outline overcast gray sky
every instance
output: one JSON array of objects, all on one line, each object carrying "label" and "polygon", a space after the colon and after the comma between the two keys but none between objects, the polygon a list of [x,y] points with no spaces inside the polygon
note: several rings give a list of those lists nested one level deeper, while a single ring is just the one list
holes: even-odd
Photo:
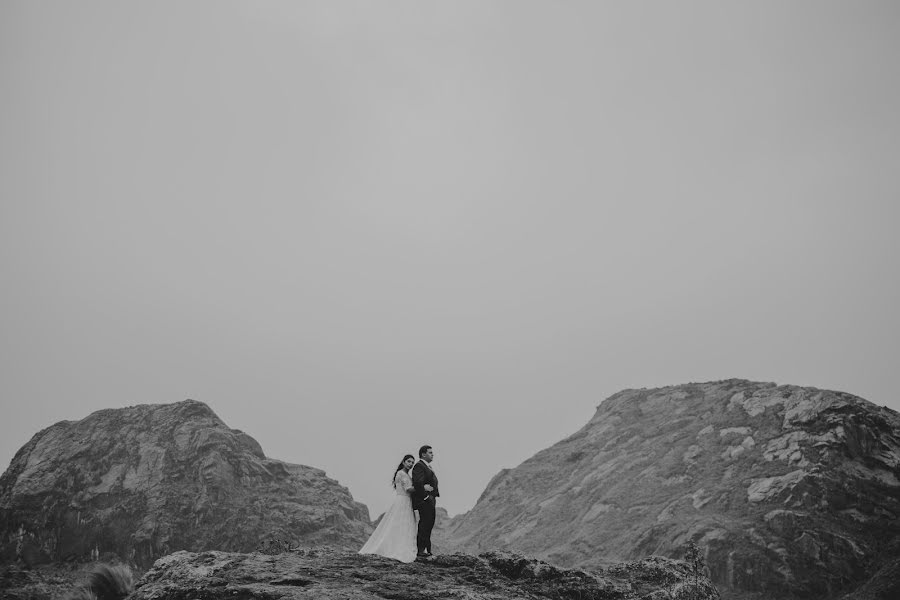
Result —
[{"label": "overcast gray sky", "polygon": [[80,419],[97,409],[195,398],[209,404],[227,424],[252,434],[271,457],[324,468],[377,516],[391,503],[390,477],[400,457],[426,441],[434,446],[444,506],[453,514],[470,509],[490,478],[582,427],[602,400],[619,390],[735,377],[843,390],[900,410],[895,380],[900,366],[900,241],[900,5],[894,1],[612,2],[39,2],[5,0],[0,7],[0,378],[2,469],[34,432],[61,419]]}]

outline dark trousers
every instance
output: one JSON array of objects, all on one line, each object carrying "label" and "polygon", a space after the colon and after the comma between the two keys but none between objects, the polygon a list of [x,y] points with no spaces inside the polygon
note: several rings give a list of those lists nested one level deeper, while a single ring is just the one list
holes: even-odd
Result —
[{"label": "dark trousers", "polygon": [[418,506],[419,518],[417,534],[417,549],[418,553],[431,552],[431,534],[436,518],[435,500],[431,498]]}]

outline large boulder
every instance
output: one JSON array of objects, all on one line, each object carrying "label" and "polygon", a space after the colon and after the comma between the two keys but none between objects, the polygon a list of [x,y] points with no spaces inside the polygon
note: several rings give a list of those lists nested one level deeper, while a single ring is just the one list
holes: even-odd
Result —
[{"label": "large boulder", "polygon": [[104,557],[108,552],[147,568],[156,558],[177,550],[209,550],[250,551],[267,539],[278,538],[309,544],[327,543],[338,547],[359,548],[372,531],[366,506],[354,501],[349,491],[318,469],[267,458],[259,444],[247,434],[227,427],[205,403],[189,400],[173,404],[139,406],[98,411],[77,422],[62,421],[36,434],[17,454],[0,480],[0,563],[19,559],[28,563]]},{"label": "large boulder", "polygon": [[768,598],[827,598],[854,590],[897,556],[900,531],[900,414],[846,393],[730,379],[719,382],[623,391],[602,402],[591,421],[577,433],[494,477],[472,510],[449,523],[436,543],[442,548],[478,552],[497,548],[526,553],[565,566],[596,569],[608,563],[655,554],[673,556],[691,539],[704,548],[712,579],[724,593],[758,593]]}]

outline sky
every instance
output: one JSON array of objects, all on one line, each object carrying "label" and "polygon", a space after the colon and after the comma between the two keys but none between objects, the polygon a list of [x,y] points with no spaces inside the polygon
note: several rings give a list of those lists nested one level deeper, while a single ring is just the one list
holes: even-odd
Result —
[{"label": "sky", "polygon": [[0,7],[0,469],[41,428],[107,408],[195,399],[207,403],[229,426],[249,433],[272,458],[322,468],[378,516],[391,502],[390,478],[403,455],[432,444],[443,506],[451,515],[470,510],[491,478],[583,427],[603,399],[623,389],[737,378],[841,390],[900,411],[894,380],[900,368],[900,4],[874,1],[498,2],[80,2],[6,0]]}]

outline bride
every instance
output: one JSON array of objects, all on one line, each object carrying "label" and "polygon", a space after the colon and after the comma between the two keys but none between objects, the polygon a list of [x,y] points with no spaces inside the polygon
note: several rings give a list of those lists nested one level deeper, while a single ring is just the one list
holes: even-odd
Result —
[{"label": "bride", "polygon": [[376,554],[404,562],[413,562],[416,558],[416,522],[411,500],[411,493],[414,488],[409,472],[415,461],[414,456],[407,454],[397,468],[392,481],[395,494],[393,503],[383,516],[378,526],[358,553],[363,554]]}]

